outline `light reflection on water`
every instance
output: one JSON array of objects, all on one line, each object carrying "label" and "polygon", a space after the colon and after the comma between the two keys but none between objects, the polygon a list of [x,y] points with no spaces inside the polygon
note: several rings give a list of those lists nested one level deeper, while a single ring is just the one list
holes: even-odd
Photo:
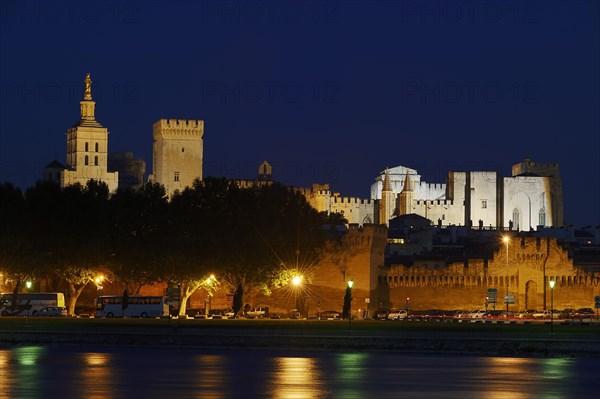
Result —
[{"label": "light reflection on water", "polygon": [[91,399],[108,399],[116,397],[112,384],[99,384],[100,381],[110,381],[112,377],[112,369],[110,363],[111,356],[105,353],[89,352],[80,354],[82,367],[80,368],[82,385],[86,387],[85,392],[86,398]]},{"label": "light reflection on water", "polygon": [[299,352],[276,350],[208,350],[185,348],[108,348],[46,347],[25,346],[13,348],[0,348],[0,398],[87,398],[96,399],[129,398],[264,398],[356,398],[375,397],[379,399],[399,397],[424,398],[440,397],[447,398],[519,399],[524,398],[592,398],[600,389],[600,382],[597,377],[600,359],[554,359],[471,357],[370,352]]},{"label": "light reflection on water", "polygon": [[198,390],[197,398],[201,398],[212,399],[221,398],[224,391],[226,391],[228,382],[227,378],[227,374],[222,371],[228,369],[227,361],[228,359],[223,356],[217,355],[199,355],[197,358],[198,367],[194,370],[195,376],[193,380],[198,382],[197,388]]}]

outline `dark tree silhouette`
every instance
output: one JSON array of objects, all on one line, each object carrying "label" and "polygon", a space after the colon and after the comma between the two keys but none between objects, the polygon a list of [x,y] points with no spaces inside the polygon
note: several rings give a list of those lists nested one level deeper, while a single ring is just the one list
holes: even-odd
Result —
[{"label": "dark tree silhouette", "polygon": [[342,314],[343,319],[347,319],[347,318],[351,317],[350,313],[352,297],[352,289],[348,286],[346,289],[344,297],[343,309]]}]

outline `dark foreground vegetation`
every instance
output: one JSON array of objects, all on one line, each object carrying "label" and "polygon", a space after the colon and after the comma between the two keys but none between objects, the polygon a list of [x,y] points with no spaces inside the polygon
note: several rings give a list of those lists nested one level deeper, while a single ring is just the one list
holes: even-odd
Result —
[{"label": "dark foreground vegetation", "polygon": [[[46,291],[66,293],[69,315],[73,314],[77,299],[85,287],[101,275],[113,282],[120,282],[133,296],[144,286],[164,282],[181,286],[182,304],[195,291],[201,287],[211,291],[224,284],[236,292],[239,304],[244,304],[244,295],[250,290],[268,291],[287,282],[298,260],[312,265],[328,239],[323,224],[344,222],[338,215],[328,215],[315,211],[299,192],[277,184],[267,184],[243,190],[232,180],[208,178],[167,199],[163,186],[148,182],[138,190],[120,189],[110,196],[106,184],[91,180],[85,187],[77,184],[62,189],[51,182],[40,182],[23,193],[9,183],[0,184],[0,283],[15,293],[22,292],[25,280],[35,281],[31,292],[36,292],[36,281],[48,281]],[[218,275],[218,280],[206,280],[212,274]]]}]

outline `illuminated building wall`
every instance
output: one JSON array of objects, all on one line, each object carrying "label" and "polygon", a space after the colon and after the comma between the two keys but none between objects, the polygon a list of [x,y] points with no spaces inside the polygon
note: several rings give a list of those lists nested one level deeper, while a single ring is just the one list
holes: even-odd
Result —
[{"label": "illuminated building wall", "polygon": [[593,307],[594,297],[600,294],[600,273],[586,271],[573,265],[573,261],[563,247],[557,243],[556,238],[515,237],[508,246],[508,262],[505,247],[501,244],[491,260],[477,258],[448,263],[443,259],[433,257],[421,256],[410,266],[398,264],[380,268],[377,283],[377,295],[391,307],[403,307],[407,297],[411,297],[411,310],[440,309],[450,310],[457,309],[471,310],[483,308],[488,288],[497,288],[499,297],[496,309],[506,309],[503,299],[506,294],[515,295],[515,305],[509,305],[509,310],[536,309],[550,309],[550,295],[549,280],[556,280],[553,296],[555,309]]},{"label": "illuminated building wall", "polygon": [[165,187],[167,195],[171,197],[176,191],[181,191],[185,188],[191,186],[196,179],[202,180],[203,174],[203,145],[204,121],[200,120],[166,119],[162,119],[154,123],[153,128],[153,169],[150,180],[160,183]]}]

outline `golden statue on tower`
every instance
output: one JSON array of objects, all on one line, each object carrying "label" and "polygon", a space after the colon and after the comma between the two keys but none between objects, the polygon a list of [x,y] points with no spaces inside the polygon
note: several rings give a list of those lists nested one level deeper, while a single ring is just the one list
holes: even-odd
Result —
[{"label": "golden statue on tower", "polygon": [[85,85],[84,100],[92,100],[91,89],[92,81],[90,75],[90,73],[87,73],[86,76],[85,81]]}]

